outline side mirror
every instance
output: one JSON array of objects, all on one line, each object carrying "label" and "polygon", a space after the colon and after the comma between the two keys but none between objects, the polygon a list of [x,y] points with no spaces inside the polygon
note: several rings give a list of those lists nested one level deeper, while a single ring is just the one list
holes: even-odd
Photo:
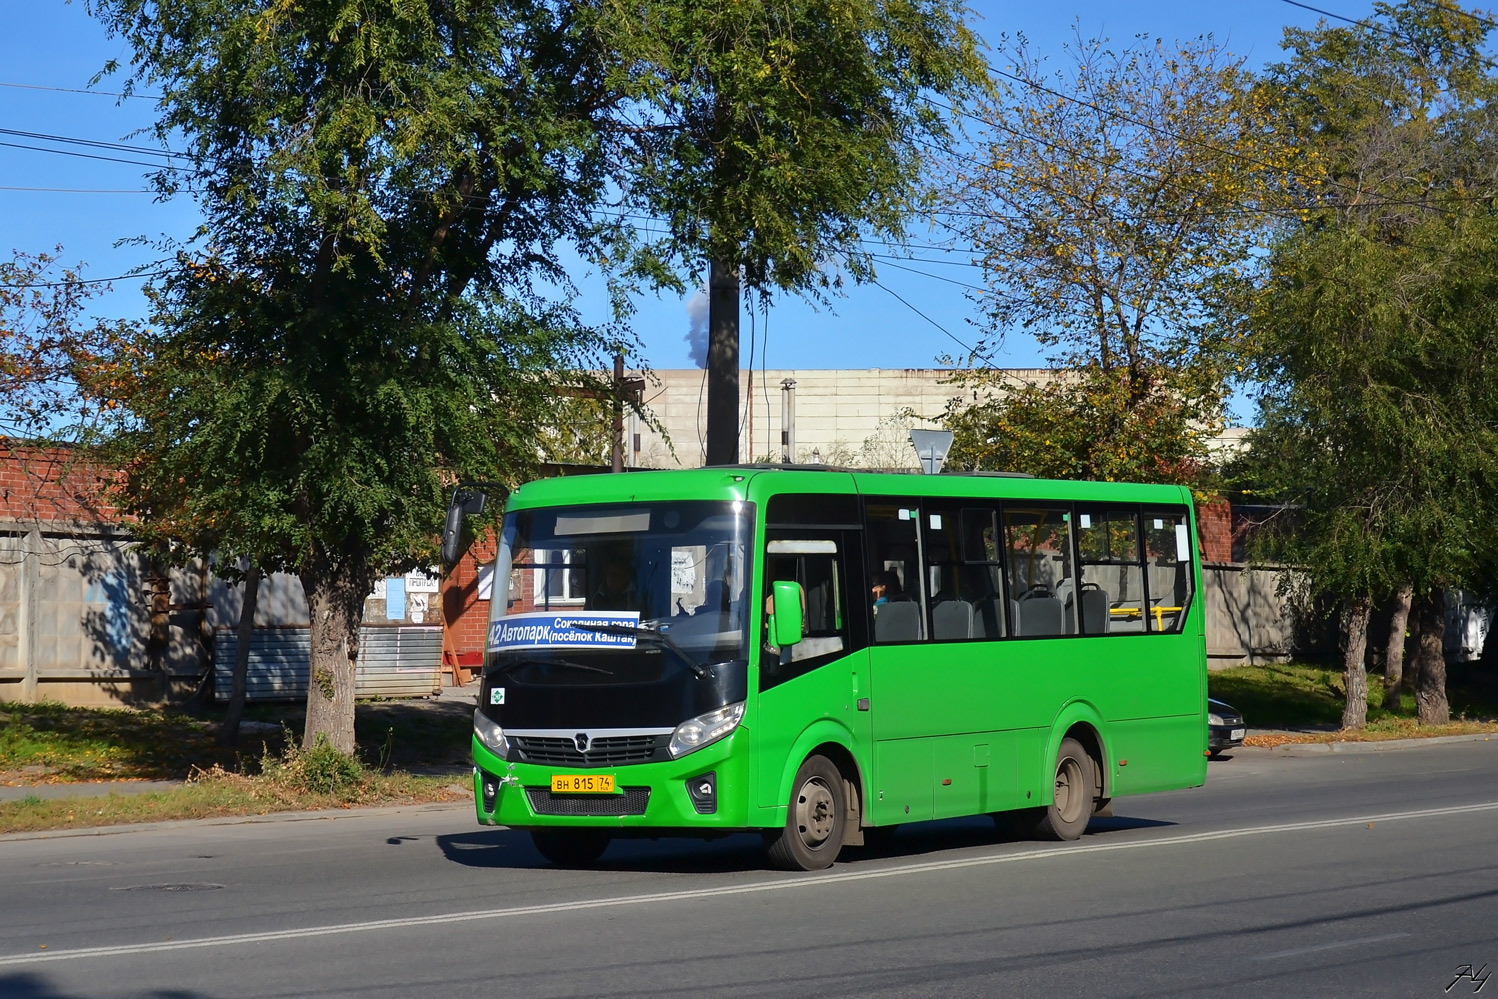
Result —
[{"label": "side mirror", "polygon": [[794,581],[777,580],[773,584],[772,591],[774,611],[770,618],[771,638],[774,645],[781,648],[787,648],[803,640],[802,590],[800,584]]},{"label": "side mirror", "polygon": [[463,516],[481,514],[486,504],[486,494],[481,491],[467,491],[460,488],[455,490],[447,510],[441,546],[441,561],[444,569],[451,569],[457,562],[461,554],[460,550]]}]

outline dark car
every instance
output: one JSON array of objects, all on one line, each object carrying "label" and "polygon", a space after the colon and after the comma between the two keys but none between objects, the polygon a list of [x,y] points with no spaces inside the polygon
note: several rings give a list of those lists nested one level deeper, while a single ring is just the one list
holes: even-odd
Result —
[{"label": "dark car", "polygon": [[1246,728],[1242,715],[1230,705],[1210,697],[1208,701],[1209,743],[1209,752],[1212,757],[1217,757],[1225,750],[1241,746],[1246,733]]}]

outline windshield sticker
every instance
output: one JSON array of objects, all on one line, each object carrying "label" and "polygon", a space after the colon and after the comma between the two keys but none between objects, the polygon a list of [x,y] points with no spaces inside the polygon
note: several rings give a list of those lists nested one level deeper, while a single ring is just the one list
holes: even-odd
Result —
[{"label": "windshield sticker", "polygon": [[505,688],[499,687],[491,688],[490,695],[490,705],[503,705],[505,702]]},{"label": "windshield sticker", "polygon": [[496,619],[490,626],[488,646],[491,651],[502,651],[543,648],[635,648],[637,639],[634,630],[639,628],[640,616],[638,612],[539,612],[510,615]]}]

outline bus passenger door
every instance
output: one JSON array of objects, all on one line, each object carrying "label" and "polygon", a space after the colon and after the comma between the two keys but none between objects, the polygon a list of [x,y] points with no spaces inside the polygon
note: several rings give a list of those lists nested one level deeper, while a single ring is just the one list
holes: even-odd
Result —
[{"label": "bus passenger door", "polygon": [[[853,637],[863,623],[851,621],[848,589],[850,548],[858,548],[858,533],[822,528],[771,528],[766,530],[766,548],[761,599],[767,615],[771,607],[770,598],[775,581],[794,581],[802,588],[803,640],[790,648],[776,648],[766,637],[759,650],[759,712],[755,738],[760,808],[782,807],[780,783],[786,769],[800,763],[788,757],[800,735],[819,720],[832,720],[851,735],[853,756],[866,769],[870,753],[867,651],[857,647]],[[853,579],[860,574],[854,561]]]}]

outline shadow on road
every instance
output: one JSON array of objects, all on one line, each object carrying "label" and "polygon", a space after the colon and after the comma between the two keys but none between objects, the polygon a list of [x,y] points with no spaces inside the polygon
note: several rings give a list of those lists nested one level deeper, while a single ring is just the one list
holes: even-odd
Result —
[{"label": "shadow on road", "polygon": [[[762,838],[756,833],[740,833],[712,840],[667,835],[657,838],[628,834],[617,836],[599,861],[592,865],[595,869],[675,874],[718,873],[764,869],[766,865]],[[947,851],[1026,841],[1021,837],[1009,834],[986,815],[913,824],[870,838],[867,846],[845,848],[839,863],[881,858],[917,858]],[[552,866],[536,850],[527,831],[492,829],[434,837],[445,859],[467,867],[491,869],[542,868]],[[1093,818],[1086,833],[1088,839],[1131,831],[1172,826],[1172,822],[1123,816]],[[397,837],[386,842],[399,846]]]},{"label": "shadow on road", "polygon": [[[25,972],[10,974],[0,974],[0,995],[8,999],[76,999],[73,995],[62,991],[44,976]],[[181,989],[163,989],[138,994],[144,999],[208,999],[205,993]]]}]

